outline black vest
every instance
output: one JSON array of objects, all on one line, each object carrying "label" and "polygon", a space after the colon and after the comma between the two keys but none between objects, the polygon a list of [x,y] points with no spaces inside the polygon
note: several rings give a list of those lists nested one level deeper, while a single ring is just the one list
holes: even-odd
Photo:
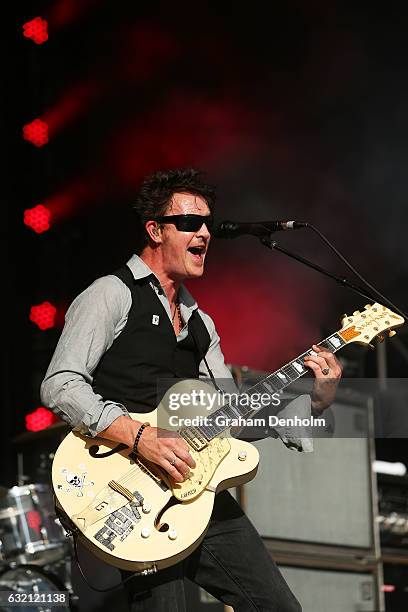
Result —
[{"label": "black vest", "polygon": [[129,268],[126,266],[113,273],[124,282],[131,291],[132,302],[125,327],[101,359],[94,373],[93,388],[96,393],[101,395],[103,399],[121,403],[131,412],[149,412],[157,407],[165,388],[161,384],[158,394],[158,384],[160,380],[178,378],[198,378],[200,361],[207,351],[210,343],[210,337],[206,327],[197,310],[193,311],[188,323],[188,336],[178,343],[172,324],[162,303],[150,285],[153,275],[135,280]]}]

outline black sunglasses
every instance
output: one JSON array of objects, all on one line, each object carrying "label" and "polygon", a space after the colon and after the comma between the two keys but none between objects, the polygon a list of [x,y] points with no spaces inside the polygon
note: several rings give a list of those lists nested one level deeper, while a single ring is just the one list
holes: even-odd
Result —
[{"label": "black sunglasses", "polygon": [[207,215],[205,216],[193,214],[186,214],[184,215],[171,215],[156,217],[154,220],[161,224],[174,223],[178,231],[193,232],[198,231],[202,226],[204,222],[210,234],[214,225],[214,220],[212,215]]}]

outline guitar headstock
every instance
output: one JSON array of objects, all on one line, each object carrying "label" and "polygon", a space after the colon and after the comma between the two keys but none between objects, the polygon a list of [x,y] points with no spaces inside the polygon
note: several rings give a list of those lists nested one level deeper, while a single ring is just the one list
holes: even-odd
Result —
[{"label": "guitar headstock", "polygon": [[343,326],[338,333],[346,343],[355,342],[369,346],[371,341],[377,336],[380,341],[384,341],[384,332],[388,331],[390,337],[396,333],[393,329],[404,324],[404,318],[396,314],[386,307],[378,303],[371,304],[367,304],[363,312],[356,311],[350,316],[344,314],[341,321]]}]

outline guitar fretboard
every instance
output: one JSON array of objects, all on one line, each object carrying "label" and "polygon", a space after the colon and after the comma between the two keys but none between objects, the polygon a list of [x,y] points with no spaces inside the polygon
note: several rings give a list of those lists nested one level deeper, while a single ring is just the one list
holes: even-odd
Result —
[{"label": "guitar fretboard", "polygon": [[[211,425],[201,425],[195,428],[205,439],[209,441],[222,433],[227,427],[215,424],[218,416],[223,417],[219,420],[223,422],[231,419],[248,418],[259,410],[251,407],[250,396],[257,394],[267,394],[271,395],[278,393],[311,370],[304,365],[304,358],[308,355],[313,355],[317,353],[311,348],[293,360],[272,373],[239,396],[237,400],[224,405],[212,413]],[[319,343],[318,346],[333,352],[337,351],[347,344],[337,332],[330,336]],[[245,395],[250,400],[246,403],[241,400]]]}]

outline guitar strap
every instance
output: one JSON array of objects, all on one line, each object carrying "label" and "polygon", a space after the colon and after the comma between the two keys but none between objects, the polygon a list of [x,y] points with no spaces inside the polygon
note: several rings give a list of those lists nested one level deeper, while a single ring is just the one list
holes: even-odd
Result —
[{"label": "guitar strap", "polygon": [[[189,332],[190,332],[196,347],[198,354],[200,358],[205,364],[210,376],[212,382],[214,386],[221,394],[223,393],[217,384],[217,383],[212,371],[209,366],[206,358],[199,341],[196,335],[196,332],[193,325],[189,325]],[[190,321],[195,316],[200,316],[197,308],[191,316]]]}]

